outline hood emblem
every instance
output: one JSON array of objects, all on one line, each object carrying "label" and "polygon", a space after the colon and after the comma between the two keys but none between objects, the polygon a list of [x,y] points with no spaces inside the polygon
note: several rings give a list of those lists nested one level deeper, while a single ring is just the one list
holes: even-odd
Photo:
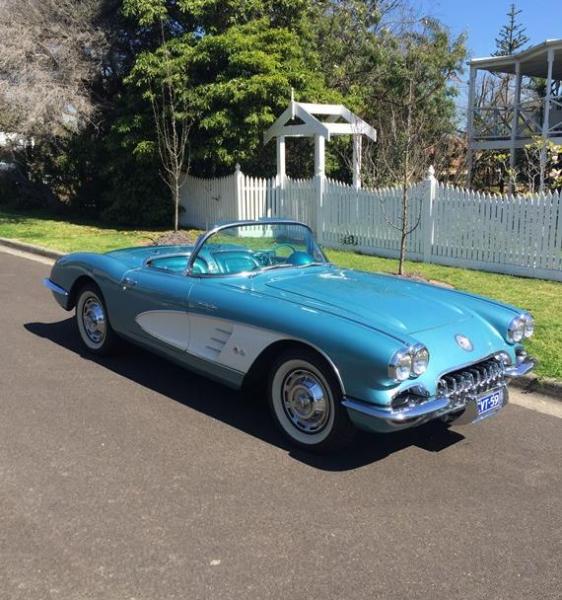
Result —
[{"label": "hood emblem", "polygon": [[456,334],[455,336],[455,340],[459,347],[468,352],[472,351],[473,349],[473,344],[471,340],[467,337],[461,334]]}]

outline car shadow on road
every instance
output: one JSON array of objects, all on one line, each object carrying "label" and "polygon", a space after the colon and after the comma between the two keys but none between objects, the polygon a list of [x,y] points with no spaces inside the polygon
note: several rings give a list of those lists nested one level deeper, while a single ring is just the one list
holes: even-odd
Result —
[{"label": "car shadow on road", "polygon": [[440,452],[464,439],[459,433],[445,428],[439,424],[429,424],[405,431],[382,435],[377,435],[360,432],[350,448],[336,455],[330,456],[315,455],[292,448],[278,431],[270,417],[266,403],[255,394],[237,392],[176,365],[163,358],[130,344],[125,344],[122,352],[110,357],[97,357],[85,352],[79,341],[73,318],[62,321],[53,323],[28,323],[23,326],[28,332],[51,341],[145,387],[284,450],[294,459],[319,469],[329,471],[343,471],[355,469],[381,460],[392,454],[409,447],[414,446],[430,452]]}]

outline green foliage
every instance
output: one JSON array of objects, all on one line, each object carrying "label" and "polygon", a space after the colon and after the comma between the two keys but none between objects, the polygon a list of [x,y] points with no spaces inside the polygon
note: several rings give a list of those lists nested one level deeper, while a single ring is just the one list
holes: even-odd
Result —
[{"label": "green foliage", "polygon": [[223,33],[232,26],[244,24],[264,18],[268,19],[273,28],[281,27],[295,30],[300,28],[303,20],[310,10],[311,3],[307,0],[124,0],[123,11],[125,15],[135,20],[144,27],[163,25],[171,36],[190,32],[202,36]]},{"label": "green foliage", "polygon": [[527,180],[527,186],[530,192],[535,192],[540,188],[541,176],[542,172],[543,184],[549,189],[555,190],[562,186],[562,145],[556,144],[551,140],[544,140],[541,136],[536,136],[531,143],[526,145],[523,150],[524,152],[526,172],[524,174]]},{"label": "green foliage", "polygon": [[495,40],[496,46],[496,50],[492,55],[499,56],[510,55],[520,49],[528,43],[529,39],[526,33],[526,28],[517,21],[518,17],[523,11],[517,9],[515,4],[512,3],[507,14],[508,22],[502,26],[498,37]]},{"label": "green foliage", "polygon": [[[296,100],[316,102],[343,102],[378,128],[380,137],[373,158],[376,183],[392,181],[393,175],[380,148],[399,148],[391,113],[404,115],[404,92],[413,64],[418,74],[416,108],[429,116],[423,126],[423,136],[433,144],[427,155],[430,161],[443,134],[454,130],[454,88],[450,85],[465,54],[462,39],[454,39],[437,23],[419,26],[392,12],[396,0],[110,0],[95,22],[106,34],[109,42],[102,66],[94,80],[83,82],[99,107],[91,126],[66,140],[52,139],[38,145],[33,155],[22,162],[27,187],[20,184],[6,194],[20,197],[26,187],[26,205],[60,204],[77,213],[97,215],[114,222],[145,224],[169,222],[174,208],[162,178],[151,101],[168,83],[180,99],[174,116],[179,122],[188,110],[196,120],[190,131],[189,155],[191,171],[203,177],[231,173],[237,161],[249,174],[272,175],[275,171],[275,144],[263,145],[263,133],[286,107],[294,87]],[[308,139],[288,140],[287,169],[292,177],[312,175],[313,143]],[[339,137],[327,145],[327,172],[343,180],[350,177],[351,140]],[[399,150],[391,162],[399,162]]]},{"label": "green foliage", "polygon": [[128,81],[143,90],[144,97],[148,99],[153,91],[154,82],[165,80],[175,86],[178,93],[188,97],[186,103],[200,117],[193,128],[191,136],[191,166],[198,174],[220,174],[232,171],[238,161],[247,172],[273,173],[274,152],[263,153],[263,132],[287,106],[293,87],[297,98],[318,101],[338,101],[340,96],[327,90],[315,56],[303,47],[298,34],[287,29],[272,27],[269,19],[263,18],[245,24],[232,26],[223,33],[199,37],[189,34],[169,41],[155,51],[139,55]]},{"label": "green foliage", "polygon": [[123,11],[125,15],[136,18],[140,26],[148,26],[165,18],[168,15],[165,0],[123,0]]},{"label": "green foliage", "polygon": [[173,205],[163,181],[159,174],[159,161],[155,147],[151,116],[144,106],[144,102],[133,94],[126,93],[120,99],[120,109],[114,116],[113,124],[104,141],[105,159],[102,165],[102,176],[106,184],[102,198],[101,218],[107,222],[139,226],[163,225],[171,223],[173,212]]},{"label": "green foliage", "polygon": [[335,97],[326,90],[322,76],[314,68],[313,62],[301,45],[298,35],[285,29],[272,29],[265,19],[244,25],[232,27],[225,34],[203,38],[196,48],[190,75],[190,82],[199,101],[199,108],[203,116],[193,133],[193,165],[207,172],[223,172],[231,170],[237,161],[248,171],[272,172],[273,165],[272,156],[262,157],[263,133],[286,107],[290,98],[291,88],[295,89],[297,99],[321,101]]},{"label": "green foliage", "polygon": [[406,151],[411,153],[411,171],[413,179],[422,177],[430,164],[438,165],[447,155],[448,136],[455,135],[455,99],[457,89],[453,82],[462,67],[466,54],[463,35],[453,40],[448,31],[434,20],[424,20],[418,29],[386,41],[381,51],[381,61],[372,74],[371,85],[363,88],[360,96],[369,120],[376,125],[380,135],[380,140],[375,149],[375,172],[378,182],[396,182],[396,174],[403,166]]}]

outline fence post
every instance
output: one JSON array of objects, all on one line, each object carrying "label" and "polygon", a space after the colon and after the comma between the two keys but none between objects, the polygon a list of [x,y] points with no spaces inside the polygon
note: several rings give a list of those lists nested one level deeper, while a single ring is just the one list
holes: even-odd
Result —
[{"label": "fence post", "polygon": [[323,244],[323,215],[324,197],[326,190],[326,178],[322,175],[317,175],[314,177],[315,185],[315,220],[316,238],[319,244]]},{"label": "fence post", "polygon": [[234,186],[235,214],[237,220],[244,220],[246,217],[245,205],[244,200],[244,175],[241,171],[240,163],[236,163],[235,167],[234,180],[235,185]]},{"label": "fence post", "polygon": [[435,168],[431,165],[428,170],[425,185],[422,208],[423,212],[422,218],[423,262],[431,262],[433,247],[435,239],[435,215],[434,211],[438,190],[438,182],[435,176]]}]

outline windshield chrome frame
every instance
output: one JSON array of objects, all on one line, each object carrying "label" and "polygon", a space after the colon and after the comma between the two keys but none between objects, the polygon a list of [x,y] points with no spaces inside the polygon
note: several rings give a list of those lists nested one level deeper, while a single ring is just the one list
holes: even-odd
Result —
[{"label": "windshield chrome frame", "polygon": [[331,264],[318,243],[311,227],[304,223],[298,221],[281,219],[273,219],[269,220],[248,220],[236,221],[216,226],[200,236],[193,249],[186,268],[185,275],[191,277],[203,278],[210,277],[247,276],[258,273],[260,271],[251,271],[236,273],[192,273],[193,266],[201,249],[208,239],[220,231],[237,227],[244,227],[260,225],[266,226],[271,225],[299,225],[309,230],[313,240],[321,254],[327,265]]}]

